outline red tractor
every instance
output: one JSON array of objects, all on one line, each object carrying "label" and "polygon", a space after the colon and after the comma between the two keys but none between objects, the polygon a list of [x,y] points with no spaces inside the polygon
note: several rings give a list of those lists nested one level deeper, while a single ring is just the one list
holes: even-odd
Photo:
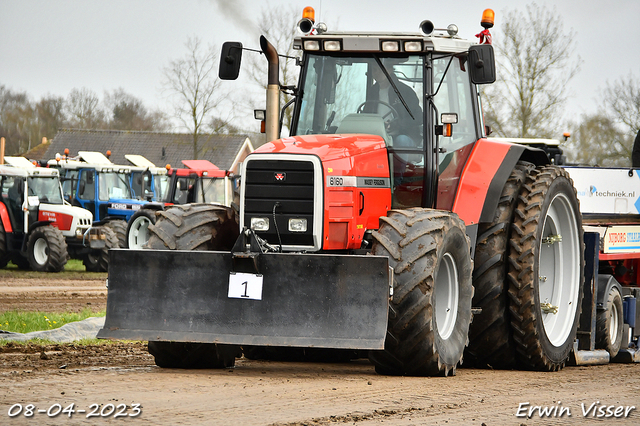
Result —
[{"label": "red tractor", "polygon": [[44,272],[58,272],[63,270],[69,258],[83,259],[88,271],[106,271],[108,267],[108,249],[118,247],[117,238],[112,230],[106,227],[92,226],[93,216],[91,212],[80,207],[72,206],[64,200],[60,182],[59,171],[55,169],[36,167],[23,157],[5,157],[9,165],[0,165],[0,268],[4,267],[10,260],[22,269],[31,269]]},{"label": "red tractor", "polygon": [[186,168],[168,168],[168,178],[167,187],[163,189],[163,202],[155,202],[146,204],[137,212],[133,215],[129,222],[127,232],[128,247],[138,249],[142,248],[148,240],[150,234],[149,227],[156,223],[156,212],[163,211],[167,206],[191,203],[211,203],[230,206],[232,200],[235,181],[231,172],[222,170],[207,160],[182,160]]},{"label": "red tractor", "polygon": [[[277,50],[262,36],[259,44],[269,63],[265,128],[269,142],[248,156],[242,166],[239,224],[230,208],[199,204],[172,207],[159,216],[147,250],[110,250],[111,260],[118,267],[110,270],[106,323],[98,337],[147,340],[158,365],[166,367],[224,367],[232,365],[241,348],[247,356],[320,350],[365,351],[379,373],[398,375],[452,375],[463,360],[496,368],[518,367],[556,371],[564,366],[575,341],[583,289],[583,234],[576,192],[566,171],[551,164],[543,150],[487,139],[478,86],[496,80],[493,47],[460,39],[455,24],[441,31],[425,20],[417,33],[368,33],[331,32],[307,17],[298,24],[303,35],[295,38],[294,47],[301,51],[299,84],[295,89],[279,85]],[[232,80],[238,76],[242,45],[235,42],[223,45],[219,77]],[[289,137],[279,139],[280,90],[294,93]]]}]

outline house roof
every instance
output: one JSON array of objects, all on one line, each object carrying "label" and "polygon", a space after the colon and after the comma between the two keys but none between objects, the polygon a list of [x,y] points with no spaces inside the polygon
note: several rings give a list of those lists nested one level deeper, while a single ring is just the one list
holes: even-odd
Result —
[{"label": "house roof", "polygon": [[[183,167],[181,160],[193,160],[193,140],[191,134],[146,132],[142,131],[95,130],[67,129],[61,129],[56,135],[42,159],[50,159],[55,158],[56,153],[63,154],[65,149],[69,149],[70,156],[77,156],[79,151],[96,151],[104,153],[111,151],[110,160],[116,164],[130,164],[124,157],[128,154],[137,154],[142,155],[157,166],[162,167],[169,163],[173,167]],[[236,159],[247,142],[252,150],[251,142],[246,135],[201,135],[198,142],[200,154],[197,159],[205,159],[210,161],[221,169],[228,170],[233,166]]]},{"label": "house roof", "polygon": [[46,160],[45,155],[48,149],[51,145],[51,140],[41,143],[32,148],[26,152],[20,154],[20,155],[33,160]]}]

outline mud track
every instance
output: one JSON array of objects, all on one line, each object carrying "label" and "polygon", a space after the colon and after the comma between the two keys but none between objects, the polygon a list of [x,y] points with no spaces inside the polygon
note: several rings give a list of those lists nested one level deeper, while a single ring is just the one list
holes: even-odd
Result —
[{"label": "mud track", "polygon": [[[134,414],[133,404],[140,404],[142,412],[136,417],[125,420],[141,424],[168,425],[185,424],[240,425],[323,425],[344,424],[361,426],[378,425],[465,425],[602,424],[602,419],[583,417],[581,403],[587,408],[594,403],[617,406],[637,406],[625,417],[605,419],[605,424],[640,424],[640,365],[613,364],[589,367],[568,367],[556,373],[459,369],[456,377],[440,378],[392,377],[376,375],[373,366],[365,359],[342,364],[277,362],[237,360],[235,368],[219,370],[187,370],[161,369],[155,366],[144,342],[119,342],[108,345],[25,345],[9,344],[0,348],[0,424],[100,424],[104,419],[86,418],[95,403],[108,414],[111,404],[126,414]],[[106,302],[104,279],[70,280],[32,278],[21,281],[0,278],[0,309],[57,310],[81,310],[86,306],[103,309]],[[571,415],[541,417],[536,410],[532,418],[516,416],[520,404],[528,402],[532,406],[569,408]],[[9,411],[16,404],[37,406],[31,418],[21,414],[9,418]],[[55,412],[59,403],[63,409],[73,403],[75,409],[87,412],[49,417],[45,411]]]}]

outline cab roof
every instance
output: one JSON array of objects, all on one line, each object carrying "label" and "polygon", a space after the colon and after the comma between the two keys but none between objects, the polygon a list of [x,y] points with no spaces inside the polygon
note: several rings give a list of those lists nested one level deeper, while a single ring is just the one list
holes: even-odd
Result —
[{"label": "cab roof", "polygon": [[[460,53],[468,51],[470,46],[477,42],[463,39],[457,36],[450,36],[446,30],[435,29],[429,36],[418,32],[401,33],[397,32],[384,33],[372,32],[328,32],[321,34],[303,35],[295,37],[293,48],[299,50],[303,50],[314,53],[362,52],[379,52],[383,54],[410,53],[416,54],[427,51],[434,51],[448,53]],[[382,43],[388,41],[399,41],[399,51],[382,51]],[[324,41],[340,41],[340,49],[335,51],[327,51],[322,48]],[[304,43],[308,40],[320,40],[320,49],[313,51],[305,48]],[[405,42],[420,42],[422,48],[417,51],[404,51]]]},{"label": "cab roof", "polygon": [[51,177],[59,177],[59,171],[55,169],[40,167],[35,167],[27,168],[17,167],[9,165],[0,165],[0,176],[32,177],[36,176]]}]

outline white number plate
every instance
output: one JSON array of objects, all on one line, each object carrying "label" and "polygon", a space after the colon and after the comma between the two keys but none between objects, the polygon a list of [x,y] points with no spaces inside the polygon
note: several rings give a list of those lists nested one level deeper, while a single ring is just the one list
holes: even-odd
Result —
[{"label": "white number plate", "polygon": [[261,300],[262,298],[263,276],[258,274],[238,273],[230,272],[228,298],[236,298],[257,300]]}]

